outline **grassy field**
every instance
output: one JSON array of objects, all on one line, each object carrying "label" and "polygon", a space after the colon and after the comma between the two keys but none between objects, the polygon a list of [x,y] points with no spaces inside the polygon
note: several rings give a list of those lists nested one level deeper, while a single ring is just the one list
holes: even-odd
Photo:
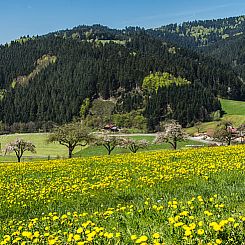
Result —
[{"label": "grassy field", "polygon": [[[220,99],[221,104],[223,109],[225,113],[221,119],[222,120],[218,121],[202,123],[200,127],[200,131],[202,132],[206,132],[209,130],[214,130],[218,124],[222,121],[231,121],[235,127],[237,127],[244,123],[245,123],[245,102],[240,101],[228,100],[224,99]],[[193,134],[197,132],[197,128],[196,127],[192,127],[185,130],[190,134]]]},{"label": "grassy field", "polygon": [[[75,153],[74,156],[77,157],[94,156],[98,156],[107,155],[107,153],[106,149],[102,146],[90,146],[88,147],[83,149]],[[140,149],[139,152],[152,151],[157,150],[161,150],[163,149],[168,150],[166,149],[170,150],[171,148],[170,144],[168,144],[166,143],[157,145],[152,143],[155,138],[154,136],[130,136],[133,138],[138,140],[145,139],[151,144],[145,149]],[[186,148],[189,145],[205,145],[205,144],[195,141],[190,140],[186,140],[186,141],[179,142],[177,146],[178,149]],[[128,153],[130,151],[129,150],[122,148],[117,147],[111,154],[113,155],[116,154]]]},{"label": "grassy field", "polygon": [[230,100],[220,99],[220,101],[222,105],[223,110],[228,114],[226,115],[240,115],[245,117],[245,102],[237,101]]},{"label": "grassy field", "polygon": [[[23,138],[24,140],[33,142],[36,146],[37,153],[35,154],[28,152],[25,153],[25,157],[26,156],[36,157],[43,158],[41,157],[47,158],[48,156],[53,157],[57,157],[57,156],[61,157],[65,157],[67,154],[67,149],[63,146],[62,146],[57,143],[52,143],[48,144],[47,141],[47,136],[49,136],[45,133],[35,133],[31,134],[18,134],[4,135],[0,135],[0,138],[1,148],[4,149],[5,145],[10,142],[16,139],[17,138]],[[12,153],[9,157],[10,161],[14,156]],[[26,159],[28,160],[29,157]]]},{"label": "grassy field", "polygon": [[[4,135],[0,135],[1,148],[4,149],[5,145],[10,142],[18,138],[23,138],[24,140],[33,142],[36,145],[37,153],[35,154],[28,152],[25,153],[22,159],[24,161],[44,160],[50,158],[50,159],[61,158],[66,158],[68,154],[68,151],[66,147],[61,145],[57,143],[53,143],[47,144],[47,134],[43,133],[35,133],[33,134],[20,134]],[[107,153],[105,147],[95,146],[91,146],[83,148],[79,147],[75,148],[74,152],[74,156],[78,157],[83,156],[93,156],[106,155]],[[15,157],[14,153],[9,154],[4,157],[3,152],[0,156],[0,162],[11,162],[16,161],[16,157]],[[170,144],[163,144],[161,145],[152,145],[147,148],[142,151],[145,151],[163,149],[170,149]],[[200,143],[198,142],[188,140],[184,142],[180,142],[179,148],[183,148],[187,145],[200,145]],[[145,139],[152,143],[154,136],[133,136],[134,139]],[[120,148],[116,148],[111,154],[127,153],[128,150]]]},{"label": "grassy field", "polygon": [[218,147],[172,151],[158,151],[97,157],[40,162],[5,164],[0,165],[0,195],[1,199],[0,212],[0,244],[142,244],[164,244],[168,245],[197,244],[243,244],[245,237],[245,197],[244,193],[245,173],[245,146]]},{"label": "grassy field", "polygon": [[[7,143],[19,137],[31,141],[36,145],[37,149],[37,154],[26,152],[23,158],[26,161],[31,161],[36,159],[47,159],[48,157],[53,158],[65,158],[67,155],[67,148],[56,143],[47,144],[46,140],[48,135],[43,133],[38,134],[24,134],[4,135],[0,135],[0,141],[2,150]],[[238,126],[245,122],[245,102],[236,101],[221,99],[222,107],[226,113],[221,120],[226,120],[234,122],[234,126]],[[106,152],[103,147],[88,147],[84,149],[78,148],[74,149],[74,156],[80,156],[106,155]],[[220,121],[215,122],[211,122],[203,123],[200,128],[200,132],[205,132],[210,129],[214,129]],[[166,149],[170,148],[168,144],[161,145],[149,146],[147,150],[151,150]],[[0,156],[0,161],[15,161],[15,157],[14,154],[11,154],[7,156]],[[188,141],[186,142],[181,142],[179,146],[181,148],[185,147],[185,145],[193,145],[201,143]],[[190,134],[193,134],[198,131],[196,127],[192,127],[185,130]],[[111,154],[124,153],[128,150],[121,149],[117,149]],[[147,140],[152,141],[153,137],[146,137]]]}]

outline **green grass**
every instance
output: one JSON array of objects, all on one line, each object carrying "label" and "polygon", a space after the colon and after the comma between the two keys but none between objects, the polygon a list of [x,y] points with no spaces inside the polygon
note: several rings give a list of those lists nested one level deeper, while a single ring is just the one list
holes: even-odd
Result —
[{"label": "green grass", "polygon": [[240,115],[245,117],[245,102],[240,101],[228,100],[224,99],[220,99],[221,104],[223,109],[227,115]]},{"label": "green grass", "polygon": [[[47,143],[48,134],[44,133],[29,133],[25,134],[0,135],[1,150],[10,142],[13,141],[17,138],[23,138],[24,140],[33,142],[36,146],[37,153],[35,154],[29,152],[25,152],[22,158],[22,161],[35,161],[40,160],[62,158],[66,158],[68,154],[68,151],[66,147],[61,145],[58,143]],[[106,149],[102,146],[91,146],[83,148],[79,147],[75,148],[73,153],[74,157],[87,156],[98,156],[107,154]],[[0,162],[12,162],[16,161],[15,153],[8,154],[4,156],[4,152],[0,153]],[[166,149],[170,149],[170,144],[163,144],[161,145],[152,145],[145,149],[140,151],[148,151]],[[186,145],[199,145],[199,142],[189,141],[179,142],[179,148],[183,148]],[[133,136],[133,138],[138,140],[145,139],[151,142],[154,140],[155,136]],[[128,153],[128,150],[121,148],[117,148],[111,153],[114,154]]]},{"label": "green grass", "polygon": [[[22,230],[17,236],[31,244],[31,238],[23,235],[23,231],[33,233],[37,230],[40,234],[38,244],[48,244],[56,235],[62,244],[78,244],[73,240],[69,243],[68,238],[70,234],[79,234],[83,240],[89,238],[87,234],[91,232],[97,227],[102,227],[103,232],[112,233],[114,237],[109,240],[104,236],[100,236],[98,232],[94,237],[94,244],[125,244],[134,245],[131,235],[142,236],[147,236],[147,244],[153,244],[153,234],[159,234],[161,242],[167,245],[180,245],[209,244],[216,244],[217,239],[221,239],[223,244],[243,244],[245,237],[244,217],[245,199],[245,155],[244,146],[203,148],[177,151],[158,151],[143,153],[86,158],[72,159],[61,161],[38,162],[0,165],[0,184],[1,188],[0,195],[1,200],[0,213],[0,242],[5,239],[12,239],[8,244],[13,244],[13,240],[17,237],[16,231]],[[210,224],[214,222],[218,223],[229,218],[235,219],[222,227],[222,232],[214,231]],[[190,226],[195,223],[191,236],[183,240],[185,229],[183,225]],[[196,232],[202,228],[205,233],[202,237]],[[85,227],[82,232],[78,232],[79,227]],[[181,221],[183,224],[173,227]],[[119,237],[115,237],[117,233],[121,233]],[[184,210],[188,215],[181,214]],[[204,214],[210,211],[211,215]],[[169,222],[174,218],[174,223]],[[202,225],[198,225],[201,220]]]},{"label": "green grass", "polygon": [[[68,153],[67,148],[58,144],[59,143],[52,143],[48,144],[47,142],[47,138],[48,134],[44,133],[29,133],[25,134],[18,134],[4,135],[0,135],[0,137],[1,149],[5,149],[4,148],[9,142],[13,141],[17,138],[22,138],[27,141],[30,141],[36,145],[36,149],[37,153],[35,154],[29,152],[25,152],[24,155],[25,160],[38,158],[43,159],[41,158],[45,158],[47,159],[49,155],[52,158],[59,156],[57,157],[66,157]],[[14,159],[15,159],[14,154],[12,152],[11,154],[4,157],[3,156],[1,157],[0,155],[0,160],[6,160],[10,161]]]},{"label": "green grass", "polygon": [[[107,155],[107,153],[106,149],[102,146],[90,146],[83,149],[82,149],[74,154],[74,157],[81,157],[98,156]],[[139,152],[151,151],[160,150],[170,150],[172,149],[170,144],[166,143],[162,144],[154,144],[150,145],[145,149],[139,149]],[[185,140],[187,141],[179,142],[176,148],[180,149],[185,148],[189,145],[202,145],[204,144],[196,141],[189,140]],[[145,139],[149,142],[152,143],[155,138],[154,136],[130,136],[136,140],[140,140]],[[127,149],[126,149],[118,147],[112,151],[111,155],[126,153],[127,153],[131,152]]]},{"label": "green grass", "polygon": [[[200,132],[206,132],[210,130],[213,131],[221,121],[228,121],[232,122],[233,126],[237,127],[245,123],[245,102],[241,101],[237,101],[224,99],[220,99],[221,105],[225,113],[222,118],[218,121],[208,122],[202,123],[200,126]],[[197,128],[195,127],[191,127],[186,129],[187,133],[192,134],[196,133],[197,132]]]}]

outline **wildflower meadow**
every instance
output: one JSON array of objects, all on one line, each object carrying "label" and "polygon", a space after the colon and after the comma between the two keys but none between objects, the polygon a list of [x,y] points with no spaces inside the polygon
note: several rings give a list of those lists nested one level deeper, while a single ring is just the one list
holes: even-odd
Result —
[{"label": "wildflower meadow", "polygon": [[245,146],[233,146],[231,147],[216,147],[175,151],[158,151],[107,156],[36,162],[0,164],[0,181],[0,223],[1,227],[0,238],[0,244],[120,244],[164,244],[168,245],[181,244],[243,244],[245,237],[245,186]]}]

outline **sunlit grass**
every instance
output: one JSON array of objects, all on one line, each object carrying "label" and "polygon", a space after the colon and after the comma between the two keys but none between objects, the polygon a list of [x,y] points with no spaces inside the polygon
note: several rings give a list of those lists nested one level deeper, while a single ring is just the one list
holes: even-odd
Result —
[{"label": "sunlit grass", "polygon": [[23,241],[40,244],[84,244],[88,243],[101,244],[156,244],[160,243],[169,244],[219,244],[240,244],[244,241],[245,173],[245,146],[233,146],[183,150],[179,151],[158,151],[116,155],[44,162],[12,163],[0,165],[0,195],[1,199],[0,214],[1,218],[0,222],[1,228],[0,237],[4,244],[19,244]]},{"label": "sunlit grass", "polygon": [[[214,131],[218,124],[219,124],[223,121],[227,121],[232,122],[232,123],[234,127],[239,127],[240,125],[245,124],[245,102],[243,101],[237,101],[224,99],[220,99],[221,104],[222,108],[225,113],[221,119],[219,121],[205,122],[198,126],[200,131],[201,132]],[[193,134],[197,132],[197,127],[191,127],[186,129],[186,130],[189,134]]]},{"label": "sunlit grass", "polygon": [[[68,153],[66,147],[59,145],[59,143],[47,143],[48,134],[46,133],[28,133],[24,134],[20,134],[0,135],[0,137],[1,149],[5,149],[4,148],[9,142],[13,141],[17,138],[21,138],[25,140],[25,141],[29,141],[33,142],[36,146],[37,153],[35,154],[28,152],[25,153],[24,156],[29,156],[38,157],[38,155],[41,159],[42,157],[47,159],[48,156],[55,157],[66,157]],[[7,160],[9,159],[8,155],[6,158],[1,158]],[[10,156],[14,156],[13,152]],[[12,159],[12,158],[13,157],[9,158]]]},{"label": "sunlit grass", "polygon": [[[35,154],[29,152],[25,152],[23,156],[22,161],[28,161],[45,160],[57,158],[67,158],[68,154],[68,151],[66,147],[61,145],[57,142],[58,143],[47,143],[48,134],[44,133],[29,133],[25,134],[20,134],[0,135],[1,150],[10,142],[13,141],[17,138],[23,138],[24,140],[33,142],[36,146],[37,153]],[[75,148],[74,152],[74,156],[78,157],[81,156],[93,156],[106,155],[107,153],[105,148],[100,146],[92,145],[94,146],[90,146],[83,148],[79,147]],[[15,153],[7,154],[5,157],[4,152],[0,153],[0,162],[10,162],[16,161]],[[163,144],[161,145],[151,145],[146,149],[142,151],[148,151],[162,149],[170,149],[170,144]],[[151,143],[152,143],[155,137],[154,136],[150,136],[144,135],[146,136],[132,136],[133,138],[138,140],[145,139]],[[183,148],[187,145],[195,145],[201,143],[187,140],[179,143],[179,148]],[[125,149],[121,148],[117,148],[111,153],[114,154],[128,153],[129,151]]]}]

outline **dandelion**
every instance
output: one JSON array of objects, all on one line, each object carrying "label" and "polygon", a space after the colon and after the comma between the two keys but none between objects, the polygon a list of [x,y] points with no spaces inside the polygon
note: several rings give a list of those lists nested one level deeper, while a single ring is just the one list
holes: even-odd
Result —
[{"label": "dandelion", "polygon": [[199,235],[203,235],[204,234],[204,230],[202,229],[198,229],[197,234]]},{"label": "dandelion", "polygon": [[75,241],[77,241],[81,240],[81,236],[77,234],[75,234],[73,238],[74,238]]},{"label": "dandelion", "polygon": [[216,241],[216,244],[221,244],[222,242],[222,240],[220,239],[216,239],[215,243]]},{"label": "dandelion", "polygon": [[160,238],[160,234],[158,233],[154,233],[152,237],[155,239],[156,239]]}]

